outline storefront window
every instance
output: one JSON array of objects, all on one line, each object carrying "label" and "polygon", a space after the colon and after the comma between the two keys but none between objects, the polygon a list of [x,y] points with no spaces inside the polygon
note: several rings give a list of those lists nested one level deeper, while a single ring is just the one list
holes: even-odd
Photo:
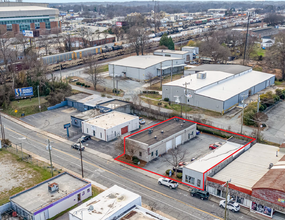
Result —
[{"label": "storefront window", "polygon": [[258,204],[254,202],[252,202],[251,207],[252,210],[261,214],[272,217],[272,209],[269,207],[264,206],[260,204]]},{"label": "storefront window", "polygon": [[237,203],[244,204],[244,198],[238,197],[237,198]]}]

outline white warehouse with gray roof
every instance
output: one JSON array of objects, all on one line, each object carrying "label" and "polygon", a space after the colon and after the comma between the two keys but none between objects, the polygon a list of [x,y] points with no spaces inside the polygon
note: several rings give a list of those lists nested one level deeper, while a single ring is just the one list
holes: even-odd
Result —
[{"label": "white warehouse with gray roof", "polygon": [[180,58],[160,56],[148,55],[142,56],[133,56],[129,57],[113,62],[109,64],[109,74],[112,78],[113,76],[118,77],[127,77],[139,81],[143,81],[148,80],[155,77],[160,76],[162,68],[162,75],[170,74],[172,69],[172,73],[183,72],[185,64],[184,63],[184,59]]},{"label": "white warehouse with gray roof", "polygon": [[275,79],[275,75],[252,70],[252,68],[240,65],[229,65],[209,64],[207,65],[203,65],[190,69],[190,75],[186,76],[183,78],[167,83],[162,86],[162,98],[169,98],[170,101],[186,104],[222,113],[222,114],[237,105],[250,96],[274,84]]}]

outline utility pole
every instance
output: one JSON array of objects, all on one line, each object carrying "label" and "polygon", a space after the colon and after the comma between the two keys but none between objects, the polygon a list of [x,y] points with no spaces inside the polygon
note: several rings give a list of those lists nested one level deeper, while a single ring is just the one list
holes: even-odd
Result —
[{"label": "utility pole", "polygon": [[230,219],[228,217],[227,203],[228,205],[228,185],[230,181],[231,183],[231,179],[229,180],[222,186],[226,185],[226,194],[225,203],[225,207],[224,220]]},{"label": "utility pole", "polygon": [[259,108],[260,100],[260,94],[258,93],[257,107],[257,114],[259,112]]},{"label": "utility pole", "polygon": [[81,162],[81,166],[82,178],[84,178],[84,173],[83,166],[82,153],[82,143],[80,139],[80,152]]},{"label": "utility pole", "polygon": [[243,131],[243,124],[244,110],[244,95],[242,95],[243,99],[242,101],[243,105],[242,113],[241,122],[241,132],[240,132],[242,135]]},{"label": "utility pole", "polygon": [[3,141],[5,139],[5,135],[4,126],[2,122],[1,111],[2,110],[4,109],[0,109],[0,119],[1,133],[1,137]]},{"label": "utility pole", "polygon": [[172,80],[173,68],[173,61],[172,59],[171,72],[171,82]]},{"label": "utility pole", "polygon": [[113,94],[115,91],[115,80],[114,67],[114,63],[113,65]]},{"label": "utility pole", "polygon": [[247,47],[248,35],[249,25],[249,21],[250,15],[248,15],[247,30],[246,39],[245,44],[244,55],[243,62],[243,66],[245,63],[246,53]]},{"label": "utility pole", "polygon": [[39,107],[40,113],[41,111],[40,98],[39,88],[39,84],[37,87],[38,97]]},{"label": "utility pole", "polygon": [[51,174],[53,178],[53,167],[52,162],[51,149],[50,141],[48,138],[48,143],[47,148],[49,152],[50,162],[51,170]]},{"label": "utility pole", "polygon": [[160,76],[160,87],[162,90],[162,63],[161,61],[160,66],[161,71]]},{"label": "utility pole", "polygon": [[[190,82],[187,83],[186,81],[183,85],[185,85],[185,104],[187,104],[187,85],[190,85]],[[187,120],[187,112],[185,107],[185,117]]]}]

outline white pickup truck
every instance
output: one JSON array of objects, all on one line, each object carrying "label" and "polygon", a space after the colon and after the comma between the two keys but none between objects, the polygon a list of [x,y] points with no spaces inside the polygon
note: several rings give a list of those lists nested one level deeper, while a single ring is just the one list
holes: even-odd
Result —
[{"label": "white pickup truck", "polygon": [[178,187],[178,183],[170,179],[164,178],[159,178],[158,180],[158,184],[161,185],[163,185],[169,187],[170,189],[174,189]]}]

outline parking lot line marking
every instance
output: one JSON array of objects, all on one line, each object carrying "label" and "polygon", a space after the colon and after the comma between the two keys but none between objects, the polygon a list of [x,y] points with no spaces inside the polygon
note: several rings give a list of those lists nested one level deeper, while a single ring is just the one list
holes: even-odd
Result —
[{"label": "parking lot line marking", "polygon": [[[208,212],[195,207],[186,203],[182,201],[167,195],[151,188],[139,183],[132,180],[128,178],[117,174],[111,171],[101,167],[97,165],[87,161],[83,160],[83,162],[90,165],[98,168],[105,171],[118,177],[126,180],[142,187],[149,190],[161,195],[170,199],[172,199],[178,202],[191,208],[196,210],[213,217],[218,219],[223,220],[223,219]],[[53,147],[53,150],[57,151],[68,156],[77,160],[80,160],[80,158],[78,158],[68,153],[62,151]],[[46,144],[44,144],[36,140],[25,136],[28,139],[30,139],[42,145],[46,146]],[[11,129],[7,128],[9,130],[13,132],[23,136],[23,135]]]}]

